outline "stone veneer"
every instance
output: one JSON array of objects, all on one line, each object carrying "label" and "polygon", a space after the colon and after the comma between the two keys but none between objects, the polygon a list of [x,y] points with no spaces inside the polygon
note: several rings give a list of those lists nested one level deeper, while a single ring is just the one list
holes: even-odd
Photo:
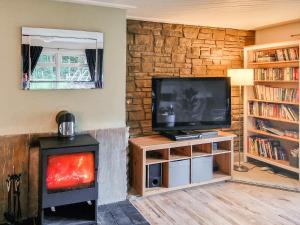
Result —
[{"label": "stone veneer", "polygon": [[[243,46],[254,44],[255,32],[251,31],[231,29],[194,26],[128,20],[127,23],[127,123],[130,128],[130,136],[152,134],[151,123],[151,80],[152,76],[206,77],[217,76],[226,76],[229,68],[243,68]],[[239,104],[239,97],[238,88],[232,88],[232,126],[230,130],[238,134],[239,124],[237,120]]]}]

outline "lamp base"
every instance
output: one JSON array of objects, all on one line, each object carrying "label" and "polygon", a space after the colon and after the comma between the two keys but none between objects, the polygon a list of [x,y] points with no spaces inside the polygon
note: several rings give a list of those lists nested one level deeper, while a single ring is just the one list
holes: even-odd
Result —
[{"label": "lamp base", "polygon": [[234,170],[240,172],[248,172],[249,171],[248,167],[247,167],[243,165],[234,165]]}]

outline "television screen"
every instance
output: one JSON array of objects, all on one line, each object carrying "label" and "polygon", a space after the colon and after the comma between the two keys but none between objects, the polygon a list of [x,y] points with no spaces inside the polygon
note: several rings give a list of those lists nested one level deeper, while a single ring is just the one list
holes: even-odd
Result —
[{"label": "television screen", "polygon": [[208,78],[152,78],[152,125],[153,129],[158,131],[161,130],[204,130],[208,129],[229,127],[231,124],[231,97],[230,78],[224,77],[212,77]]}]

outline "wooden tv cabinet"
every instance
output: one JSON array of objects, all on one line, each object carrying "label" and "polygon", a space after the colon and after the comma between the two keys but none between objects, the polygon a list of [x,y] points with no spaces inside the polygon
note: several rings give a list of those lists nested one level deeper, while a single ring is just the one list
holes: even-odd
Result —
[{"label": "wooden tv cabinet", "polygon": [[[165,192],[200,185],[223,181],[231,179],[231,177],[233,166],[233,149],[234,143],[233,141],[236,135],[229,133],[219,131],[218,136],[213,138],[188,140],[182,141],[173,141],[161,135],[156,135],[133,138],[129,139],[131,167],[131,184],[134,189],[139,195],[143,196]],[[218,170],[213,172],[212,178],[199,183],[191,183],[191,175],[193,159],[200,157],[212,157],[214,164],[218,166]],[[190,170],[189,174],[190,178],[190,182],[186,185],[171,187],[169,185],[170,164],[175,161],[179,161],[180,160],[189,160],[190,164]],[[158,163],[162,164],[162,184],[160,187],[146,188],[146,166]],[[213,170],[213,165],[209,169]],[[215,143],[217,143],[217,149]]]}]

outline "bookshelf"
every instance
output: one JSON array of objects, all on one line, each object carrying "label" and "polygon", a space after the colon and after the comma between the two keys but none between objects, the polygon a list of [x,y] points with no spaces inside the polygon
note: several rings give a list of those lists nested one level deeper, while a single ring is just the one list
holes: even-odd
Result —
[{"label": "bookshelf", "polygon": [[249,46],[244,49],[244,67],[254,69],[254,87],[245,87],[244,96],[244,153],[245,161],[252,159],[260,161],[286,170],[297,174],[300,182],[299,156],[294,158],[299,148],[299,71],[300,62],[299,59],[300,41],[292,41],[288,42],[283,42]]}]

